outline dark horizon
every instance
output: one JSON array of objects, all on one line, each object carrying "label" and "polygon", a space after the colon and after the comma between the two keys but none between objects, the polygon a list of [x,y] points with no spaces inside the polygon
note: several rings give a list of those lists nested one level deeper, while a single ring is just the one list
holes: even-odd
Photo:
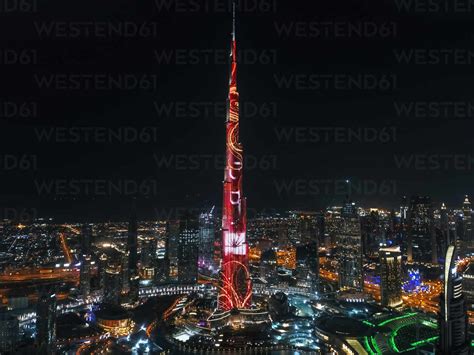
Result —
[{"label": "dark horizon", "polygon": [[[7,44],[2,52],[4,75],[0,120],[2,152],[1,210],[36,208],[40,215],[73,218],[126,216],[128,200],[138,189],[144,216],[155,208],[203,208],[221,204],[225,126],[226,87],[228,80],[228,53],[231,28],[230,6],[221,0],[201,6],[191,2],[150,2],[142,4],[82,2],[77,5],[53,1],[28,13],[3,12],[3,40],[15,39],[19,42]],[[450,207],[461,206],[464,195],[474,196],[471,178],[474,149],[472,144],[473,112],[470,96],[471,33],[468,12],[440,9],[436,12],[410,8],[409,3],[385,1],[374,5],[366,2],[327,4],[291,4],[269,1],[245,1],[238,3],[237,28],[239,59],[238,87],[241,97],[241,136],[246,158],[243,189],[251,209],[320,209],[343,201],[348,192],[342,187],[348,178],[356,188],[351,197],[360,205],[396,209],[403,195],[430,195],[436,203],[444,202]],[[121,187],[118,192],[102,192],[103,184],[121,185],[131,183],[131,190]],[[143,79],[136,89],[126,85],[127,75],[129,80]],[[90,192],[86,184],[91,181],[101,186]],[[119,34],[128,25],[134,35]],[[75,181],[81,185],[64,190],[64,186]],[[112,80],[112,88],[102,88],[106,80]]]}]

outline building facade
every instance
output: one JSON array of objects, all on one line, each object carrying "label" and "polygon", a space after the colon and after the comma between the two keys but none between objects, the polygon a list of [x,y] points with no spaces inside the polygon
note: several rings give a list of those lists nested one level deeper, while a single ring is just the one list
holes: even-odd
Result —
[{"label": "building facade", "polygon": [[430,197],[415,196],[411,198],[408,214],[408,242],[407,259],[409,263],[429,264],[437,262],[436,248],[433,247],[436,245],[433,229],[433,211]]},{"label": "building facade", "polygon": [[357,291],[363,291],[364,282],[363,284],[362,243],[360,218],[354,203],[347,202],[343,207],[341,213],[341,230],[337,233],[336,238],[338,268],[339,286],[341,290],[351,289]]},{"label": "building facade", "polygon": [[36,341],[41,353],[53,354],[55,353],[56,331],[56,311],[57,303],[56,294],[49,292],[43,292],[40,297],[37,304],[36,333]]},{"label": "building facade", "polygon": [[470,354],[470,337],[468,331],[468,321],[466,304],[463,293],[462,281],[462,277],[458,274],[455,262],[456,252],[455,246],[449,246],[445,260],[444,270],[443,291],[440,297],[439,320],[440,337],[439,340],[439,352],[443,354],[450,354],[465,355]]},{"label": "building facade", "polygon": [[402,257],[401,252],[399,247],[382,247],[379,251],[380,274],[381,278],[380,290],[381,292],[381,302],[382,306],[391,307],[396,307],[402,305],[401,267]]}]

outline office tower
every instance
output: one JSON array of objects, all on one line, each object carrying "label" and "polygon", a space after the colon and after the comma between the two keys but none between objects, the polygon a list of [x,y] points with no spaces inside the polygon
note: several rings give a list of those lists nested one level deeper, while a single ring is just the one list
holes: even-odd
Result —
[{"label": "office tower", "polygon": [[318,232],[317,219],[317,214],[313,212],[293,212],[290,218],[296,219],[296,226],[297,230],[296,239],[292,241],[297,245],[307,245],[317,243],[319,238]]},{"label": "office tower", "polygon": [[99,285],[101,290],[104,290],[105,284],[106,271],[108,263],[108,258],[106,254],[103,254],[99,256],[98,265],[99,281]]},{"label": "office tower", "polygon": [[223,209],[222,222],[222,266],[218,300],[219,309],[230,310],[236,308],[249,308],[251,303],[252,288],[248,267],[248,245],[246,237],[246,201],[242,188],[243,166],[243,148],[240,142],[239,133],[239,94],[237,90],[237,56],[235,22],[235,3],[234,6],[233,30],[231,48],[231,65],[228,100],[228,108],[226,124],[226,164],[224,178]]},{"label": "office tower", "polygon": [[319,244],[317,239],[316,241],[308,245],[309,253],[308,257],[309,275],[311,279],[311,287],[313,292],[318,291],[319,287]]},{"label": "office tower", "polygon": [[313,243],[296,247],[296,277],[297,285],[301,287],[305,287],[310,289],[310,292],[314,293],[318,291],[319,285],[319,258],[318,245],[319,245],[316,241]]},{"label": "office tower", "polygon": [[0,353],[9,353],[13,354],[16,346],[19,340],[19,331],[20,333],[19,322],[17,317],[11,314],[4,309],[0,311]]},{"label": "office tower", "polygon": [[128,268],[129,292],[128,296],[131,303],[137,302],[139,294],[139,276],[137,267],[138,260],[137,251],[138,235],[138,231],[136,211],[135,201],[133,201],[132,212],[129,224],[128,233],[127,245],[128,257]]},{"label": "office tower", "polygon": [[156,284],[163,284],[168,283],[168,268],[166,254],[166,241],[165,239],[165,243],[160,242],[157,246],[156,259],[156,261],[155,266],[156,264],[155,273],[155,280]]},{"label": "office tower", "polygon": [[81,254],[84,255],[91,255],[91,248],[92,230],[92,226],[89,224],[83,224],[81,230]]},{"label": "office tower", "polygon": [[166,225],[166,250],[165,261],[167,272],[166,270],[167,276],[170,282],[178,282],[178,249],[179,237],[180,223],[178,219],[173,221],[168,221]]},{"label": "office tower", "polygon": [[430,197],[425,197],[415,196],[411,198],[408,214],[409,221],[408,224],[408,249],[407,254],[408,262],[424,264],[429,263],[437,263],[437,258],[435,245],[436,245],[433,228],[433,212]]},{"label": "office tower", "polygon": [[472,221],[472,215],[471,204],[467,195],[466,194],[463,204],[462,208],[463,216],[463,237],[462,241],[465,248],[471,248],[474,246],[473,244]]},{"label": "office tower", "polygon": [[157,239],[153,236],[143,236],[141,245],[140,270],[140,277],[143,281],[150,282],[155,279],[157,264]]},{"label": "office tower", "polygon": [[401,248],[402,256],[407,257],[408,249],[408,209],[409,211],[408,201],[406,196],[404,196],[401,203],[400,210],[400,218],[399,235],[399,239],[401,242],[400,247],[401,245]]},{"label": "office tower", "polygon": [[56,305],[57,301],[55,293],[43,291],[40,296],[37,304],[36,315],[36,339],[39,349],[39,353],[51,354],[55,354],[56,328]]},{"label": "office tower", "polygon": [[325,246],[328,250],[336,245],[336,240],[337,236],[341,234],[342,230],[343,221],[341,217],[341,209],[336,207],[328,209],[324,215],[324,230]]},{"label": "office tower", "polygon": [[214,260],[214,242],[215,238],[214,217],[214,207],[207,213],[201,213],[199,220],[199,238],[198,249],[199,259],[198,257],[199,274],[206,276],[210,276],[214,273],[215,269]]},{"label": "office tower", "polygon": [[122,268],[120,262],[110,262],[105,269],[104,280],[104,287],[103,302],[117,305],[120,304],[121,299],[122,285]]},{"label": "office tower", "polygon": [[80,269],[80,286],[81,292],[84,298],[85,298],[90,295],[91,279],[91,259],[90,255],[84,255],[81,262]]},{"label": "office tower", "polygon": [[116,262],[120,264],[121,272],[121,284],[122,292],[123,294],[127,294],[130,302],[131,302],[130,297],[130,283],[129,260],[129,254],[128,252],[124,253],[113,253],[111,260],[112,260],[112,264]]},{"label": "office tower", "polygon": [[400,248],[393,246],[391,247],[381,247],[379,251],[380,274],[381,278],[380,290],[381,292],[381,302],[382,306],[395,307],[402,304],[401,273],[401,262],[402,258]]},{"label": "office tower", "polygon": [[83,297],[86,298],[90,294],[91,276],[91,258],[92,252],[91,248],[92,230],[92,225],[88,224],[83,224],[81,230],[81,251],[79,259],[81,263],[80,270],[80,289]]},{"label": "office tower", "polygon": [[286,223],[279,223],[277,226],[277,232],[276,230],[277,238],[277,247],[282,248],[286,247],[286,246],[290,245],[288,224]]},{"label": "office tower", "polygon": [[373,256],[378,254],[379,248],[381,244],[385,244],[384,235],[384,231],[381,227],[381,217],[378,211],[370,211],[370,213],[360,218],[361,223],[362,245],[363,254],[369,257]]},{"label": "office tower", "polygon": [[407,224],[408,222],[408,212],[409,208],[407,198],[406,196],[403,196],[402,201],[400,208],[401,223],[403,224]]},{"label": "office tower", "polygon": [[470,339],[468,331],[468,323],[467,310],[462,287],[462,277],[458,274],[455,262],[456,252],[455,246],[451,245],[448,249],[445,260],[444,271],[443,290],[440,297],[439,314],[439,328],[440,332],[439,343],[439,352],[443,354],[452,354],[461,355],[470,353]]},{"label": "office tower", "polygon": [[193,284],[197,282],[198,276],[198,253],[199,231],[199,225],[198,221],[190,216],[185,216],[180,222],[180,228],[178,244],[178,282],[184,284]]},{"label": "office tower", "polygon": [[439,224],[440,234],[441,239],[440,242],[440,249],[441,255],[445,255],[447,251],[448,246],[452,244],[456,241],[451,240],[448,211],[446,206],[443,202],[440,209],[440,220]]},{"label": "office tower", "polygon": [[343,290],[348,289],[359,291],[363,291],[362,250],[361,228],[359,215],[354,203],[347,202],[342,209],[341,213],[342,227],[336,236],[336,242],[337,250],[336,252],[338,263],[339,288]]},{"label": "office tower", "polygon": [[157,247],[157,241],[155,237],[151,236],[146,236],[142,238],[141,248],[141,252],[140,263],[142,267],[152,267],[155,263],[156,259]]},{"label": "office tower", "polygon": [[471,262],[462,274],[462,281],[463,285],[464,295],[468,304],[473,304],[474,302],[474,263]]}]

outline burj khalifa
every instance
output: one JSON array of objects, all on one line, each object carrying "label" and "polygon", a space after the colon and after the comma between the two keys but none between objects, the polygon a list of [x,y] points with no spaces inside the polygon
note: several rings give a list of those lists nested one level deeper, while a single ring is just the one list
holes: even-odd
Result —
[{"label": "burj khalifa", "polygon": [[246,199],[243,194],[242,184],[243,174],[243,148],[239,136],[239,94],[237,90],[237,52],[235,22],[235,3],[233,9],[233,26],[230,56],[230,73],[226,127],[226,164],[224,178],[222,229],[222,261],[218,300],[219,309],[226,311],[234,309],[245,309],[251,306],[252,287],[248,267],[248,246],[246,238]]}]

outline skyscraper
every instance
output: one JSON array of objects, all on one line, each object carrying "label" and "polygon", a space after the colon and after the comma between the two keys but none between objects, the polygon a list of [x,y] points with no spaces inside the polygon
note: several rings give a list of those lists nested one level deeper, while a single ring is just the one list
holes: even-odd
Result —
[{"label": "skyscraper", "polygon": [[167,275],[167,279],[171,282],[176,282],[178,279],[178,247],[179,235],[180,223],[178,219],[173,221],[168,221],[166,225],[166,236],[165,267]]},{"label": "skyscraper", "polygon": [[458,274],[455,262],[456,250],[455,246],[451,245],[448,249],[445,260],[444,271],[443,291],[440,298],[439,321],[440,336],[439,341],[439,352],[443,354],[455,354],[459,355],[470,354],[470,342],[468,330],[468,323],[467,310],[462,287],[462,277]]},{"label": "skyscraper", "polygon": [[381,244],[385,244],[385,237],[384,233],[385,231],[381,224],[382,217],[380,216],[378,211],[370,211],[370,213],[365,216],[361,217],[362,248],[363,252],[367,257],[371,257],[378,254],[379,248]]},{"label": "skyscraper", "polygon": [[408,248],[407,257],[409,262],[424,264],[429,263],[436,263],[437,261],[436,248],[433,247],[436,245],[433,229],[433,212],[430,197],[425,197],[415,196],[411,198],[409,209],[408,238]]},{"label": "skyscraper", "polygon": [[242,185],[243,159],[243,149],[239,137],[239,94],[237,90],[237,55],[235,21],[235,4],[234,2],[233,17],[233,29],[230,55],[231,59],[231,66],[228,99],[228,108],[226,124],[226,164],[224,178],[222,229],[222,267],[218,301],[219,309],[228,310],[235,308],[246,308],[250,306],[252,293],[250,276],[248,269],[248,244],[246,238],[246,200],[243,194]]},{"label": "skyscraper", "polygon": [[40,354],[55,354],[56,329],[56,305],[57,301],[56,294],[46,291],[41,293],[37,304],[36,333],[36,341],[38,345]]},{"label": "skyscraper", "polygon": [[[472,223],[472,215],[471,204],[467,195],[466,194],[463,204],[462,208],[463,214],[463,239],[462,241],[465,248],[472,248],[473,246]],[[464,248],[462,249],[465,250]]]},{"label": "skyscraper", "polygon": [[90,255],[83,255],[80,268],[80,286],[81,292],[84,298],[88,296],[90,292],[91,280],[91,259]]},{"label": "skyscraper", "polygon": [[336,238],[338,266],[339,285],[340,289],[352,289],[358,291],[363,291],[362,248],[362,244],[360,218],[354,203],[347,202],[342,209],[341,214],[342,225],[341,230],[337,233]]},{"label": "skyscraper", "polygon": [[99,285],[102,290],[104,289],[105,281],[106,270],[108,263],[108,258],[106,254],[101,254],[98,259],[98,265],[99,281]]},{"label": "skyscraper", "polygon": [[198,221],[190,215],[186,215],[180,222],[178,246],[178,281],[183,284],[193,284],[197,282],[198,274],[198,252],[199,230]]},{"label": "skyscraper", "polygon": [[90,293],[90,289],[91,275],[90,277],[91,269],[91,249],[92,227],[90,224],[83,224],[81,231],[81,251],[80,260],[81,264],[80,269],[80,287],[83,297],[87,297]]},{"label": "skyscraper", "polygon": [[121,271],[122,273],[122,268],[120,263],[116,261],[112,262],[110,261],[105,270],[104,279],[104,291],[103,302],[117,305],[120,304],[121,299],[122,283],[122,278]]},{"label": "skyscraper", "polygon": [[296,229],[296,233],[292,233],[292,240],[294,244],[299,245],[306,245],[318,243],[319,236],[318,232],[319,232],[317,224],[317,214],[313,212],[292,212],[289,218],[295,221],[291,225]]},{"label": "skyscraper", "polygon": [[83,224],[81,230],[81,251],[82,255],[90,255],[91,253],[91,248],[92,230],[92,226],[89,224]]},{"label": "skyscraper", "polygon": [[133,201],[132,212],[129,224],[128,233],[127,245],[128,257],[128,264],[129,286],[129,301],[133,303],[138,301],[139,291],[139,278],[137,262],[138,262],[137,249],[138,230],[137,223],[136,208],[135,201]]},{"label": "skyscraper", "polygon": [[381,280],[380,291],[381,289],[381,303],[383,306],[394,307],[398,306],[402,304],[401,273],[401,265],[402,257],[399,247],[381,247],[379,251],[380,272]]},{"label": "skyscraper", "polygon": [[446,206],[443,202],[440,209],[440,232],[442,239],[442,245],[441,252],[442,250],[442,255],[445,255],[447,251],[447,247],[455,242],[451,240],[449,224],[449,218],[447,208]]},{"label": "skyscraper", "polygon": [[201,213],[199,221],[199,254],[198,258],[199,274],[207,276],[211,276],[214,272],[215,267],[214,262],[214,243],[215,239],[214,237],[215,233],[214,222],[214,207],[207,213]]},{"label": "skyscraper", "polygon": [[150,282],[155,279],[157,263],[157,239],[153,236],[143,236],[141,245],[140,270],[140,277],[142,280]]},{"label": "skyscraper", "polygon": [[408,212],[409,208],[407,198],[406,196],[403,196],[402,201],[400,208],[400,218],[399,237],[402,255],[406,258],[407,257],[408,249]]}]

